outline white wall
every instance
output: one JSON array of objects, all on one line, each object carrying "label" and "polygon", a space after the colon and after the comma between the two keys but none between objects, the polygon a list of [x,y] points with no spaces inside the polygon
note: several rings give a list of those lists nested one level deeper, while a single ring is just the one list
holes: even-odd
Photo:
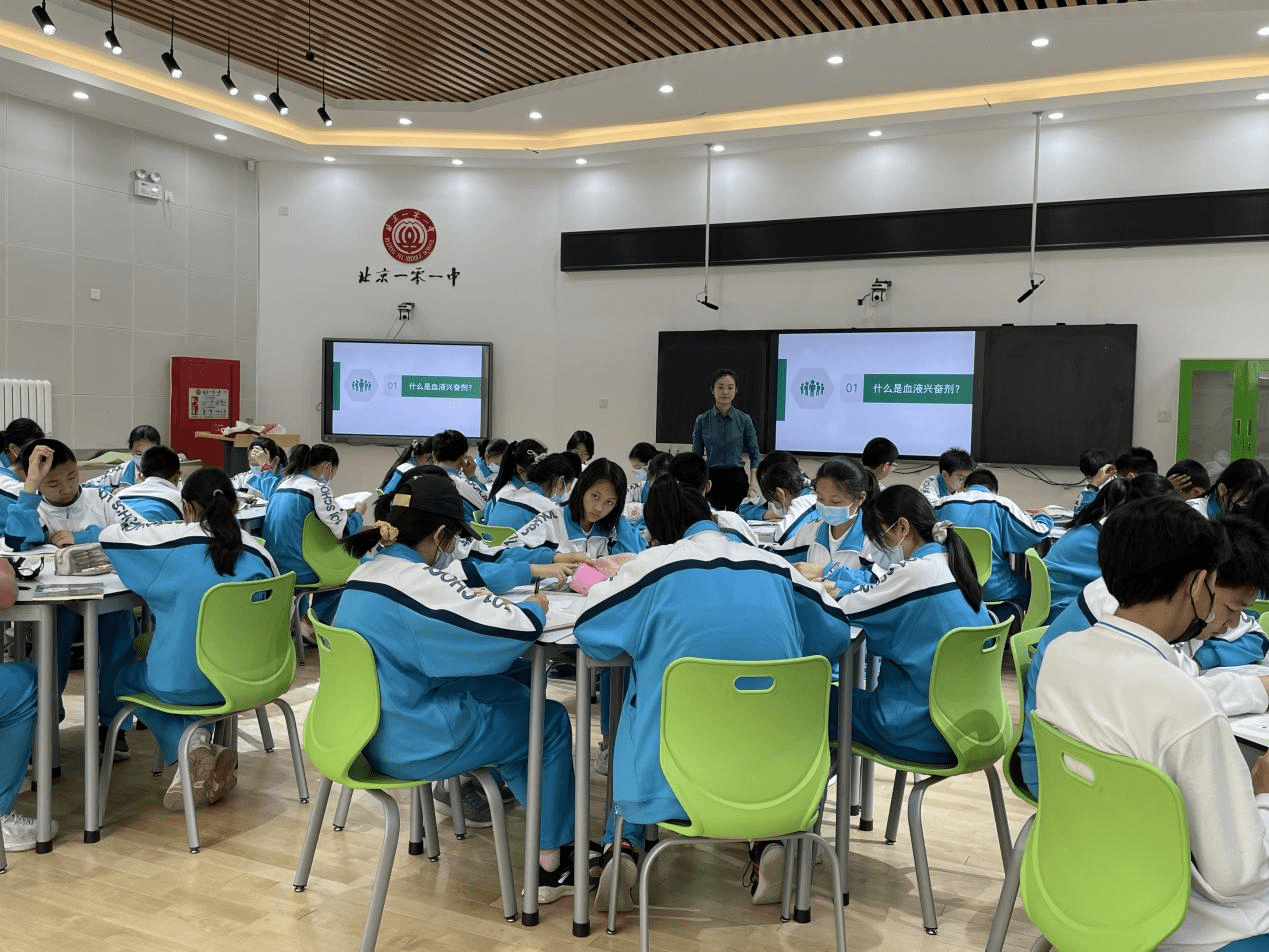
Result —
[{"label": "white wall", "polygon": [[[714,272],[710,297],[724,306],[717,314],[695,304],[701,273],[672,270],[563,274],[557,269],[560,231],[692,223],[703,220],[703,162],[638,163],[549,172],[435,168],[267,166],[261,174],[260,416],[316,437],[321,336],[382,336],[391,326],[398,301],[416,299],[420,308],[403,337],[494,341],[494,431],[509,438],[535,435],[558,447],[575,427],[595,431],[599,453],[621,458],[634,442],[654,436],[657,331],[682,329],[1126,322],[1140,324],[1134,436],[1171,464],[1176,424],[1158,421],[1160,411],[1175,414],[1180,357],[1257,356],[1269,318],[1269,247],[1261,243],[1043,254],[1037,267],[1049,281],[1025,306],[1014,303],[1026,281],[1026,257],[1011,255],[727,268]],[[718,156],[714,163],[714,220],[728,221],[1025,202],[1030,198],[1032,130],[1020,124],[999,130]],[[1269,186],[1269,109],[1171,114],[1046,127],[1042,155],[1041,201]],[[440,237],[432,262],[463,271],[457,286],[356,285],[356,271],[389,263],[378,236],[387,215],[404,206],[420,207],[436,221]],[[377,481],[391,454],[385,449],[350,448],[340,480],[343,489]],[[865,312],[854,301],[878,274],[895,282],[888,304]],[[1067,496],[1006,479],[1006,489],[1028,502]],[[1038,386],[1062,368],[1039,368]]]},{"label": "white wall", "polygon": [[[181,354],[242,360],[242,410],[254,414],[258,249],[256,177],[240,161],[13,96],[0,96],[0,143],[4,181],[0,191],[0,304],[0,362],[5,376],[53,380],[54,434],[75,448],[122,447],[133,424],[150,423],[169,435],[170,357]],[[174,198],[170,208],[131,195],[131,174],[136,167],[159,171]]]}]

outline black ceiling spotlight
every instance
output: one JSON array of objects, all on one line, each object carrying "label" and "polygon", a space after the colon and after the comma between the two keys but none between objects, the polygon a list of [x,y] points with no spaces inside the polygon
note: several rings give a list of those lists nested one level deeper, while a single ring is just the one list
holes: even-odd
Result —
[{"label": "black ceiling spotlight", "polygon": [[174,25],[175,19],[173,14],[171,21],[170,44],[169,51],[165,51],[161,56],[161,60],[173,79],[180,79],[183,73],[174,55]]},{"label": "black ceiling spotlight", "polygon": [[696,301],[709,309],[716,311],[720,309],[719,305],[710,302],[708,297],[709,285],[710,250],[710,230],[711,226],[710,215],[712,150],[712,143],[705,144],[706,155],[705,198],[704,259],[704,288],[696,297]]},{"label": "black ceiling spotlight", "polygon": [[37,23],[44,34],[49,36],[54,35],[56,31],[56,27],[46,9],[46,4],[47,0],[42,0],[42,2],[32,8],[33,15]]},{"label": "black ceiling spotlight", "polygon": [[[316,55],[312,48],[311,37],[311,9],[312,5],[311,0],[308,0],[307,9],[307,34],[305,58],[308,62],[314,62],[316,59]],[[327,126],[332,123],[326,122]]]},{"label": "black ceiling spotlight", "polygon": [[289,113],[289,108],[280,95],[280,53],[279,57],[275,64],[275,91],[269,94],[269,100],[279,114],[284,116]]},{"label": "black ceiling spotlight", "polygon": [[109,29],[104,33],[104,46],[108,49],[115,55],[122,55],[123,49],[115,32],[114,3],[112,0],[111,5],[111,20]]},{"label": "black ceiling spotlight", "polygon": [[[1032,272],[1030,279],[1030,288],[1017,298],[1017,303],[1023,303],[1045,282],[1045,275]],[[1039,278],[1038,282],[1035,278]]]},{"label": "black ceiling spotlight", "polygon": [[1040,164],[1041,111],[1034,112],[1034,145],[1033,190],[1031,209],[1029,288],[1017,298],[1017,303],[1023,303],[1034,294],[1045,281],[1045,275],[1036,272],[1036,259],[1038,216],[1038,185]]},{"label": "black ceiling spotlight", "polygon": [[221,80],[229,95],[234,96],[238,95],[239,90],[231,75],[231,55],[232,33],[232,4],[230,4],[227,11],[228,15],[226,50],[226,72],[222,75]]},{"label": "black ceiling spotlight", "polygon": [[333,120],[326,108],[326,99],[324,82],[325,72],[325,58],[323,58],[321,85],[322,93],[322,103],[317,111],[319,118],[326,127],[333,126]]}]

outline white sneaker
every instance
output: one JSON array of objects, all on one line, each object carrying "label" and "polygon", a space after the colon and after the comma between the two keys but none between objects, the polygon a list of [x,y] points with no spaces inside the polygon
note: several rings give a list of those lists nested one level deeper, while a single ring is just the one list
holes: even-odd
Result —
[{"label": "white sneaker", "polygon": [[[753,868],[753,877],[751,885],[751,903],[755,905],[776,903],[782,901],[785,860],[785,850],[783,842],[777,841],[765,844]],[[754,853],[751,849],[751,860]]]},{"label": "white sneaker", "polygon": [[593,762],[593,769],[596,774],[602,776],[607,776],[609,772],[610,760],[610,750],[607,744],[601,741]]},{"label": "white sneaker", "polygon": [[[195,734],[189,749],[189,763],[194,803],[196,807],[211,805],[223,795],[221,785],[217,783],[217,772],[218,759],[227,749],[213,746],[206,731],[200,731]],[[183,811],[182,787],[179,768],[174,774],[170,785],[163,798],[163,807],[173,811]]]},{"label": "white sneaker", "polygon": [[630,911],[635,907],[638,889],[638,868],[636,860],[637,855],[630,847],[624,847],[614,855],[614,851],[610,848],[604,853],[604,863],[599,879],[594,902],[595,912],[608,912],[612,878],[614,874],[618,877],[617,902],[616,908],[618,912]]},{"label": "white sneaker", "polygon": [[[14,813],[0,815],[0,829],[3,833],[5,852],[21,852],[33,850],[37,844],[37,822],[35,818]],[[56,821],[52,821],[51,828],[52,836],[56,836],[59,828]]]}]

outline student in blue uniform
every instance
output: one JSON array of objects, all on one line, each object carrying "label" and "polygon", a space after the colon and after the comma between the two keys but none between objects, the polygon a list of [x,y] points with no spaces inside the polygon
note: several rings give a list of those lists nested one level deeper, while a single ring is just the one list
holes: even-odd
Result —
[{"label": "student in blue uniform", "polygon": [[536,516],[518,530],[508,544],[532,547],[545,546],[561,552],[582,552],[590,558],[598,558],[607,554],[638,553],[645,548],[644,542],[623,514],[621,503],[626,494],[625,473],[615,462],[601,458],[593,460],[578,479],[564,504]]},{"label": "student in blue uniform", "polygon": [[632,476],[629,482],[629,502],[643,502],[643,491],[647,483],[647,467],[652,458],[656,456],[658,452],[657,448],[651,443],[641,441],[633,446],[628,455]]},{"label": "student in blue uniform", "polygon": [[19,457],[21,449],[28,441],[45,438],[44,430],[32,419],[19,417],[9,422],[3,433],[3,452],[0,452],[0,473],[7,471],[9,475],[15,478],[21,478],[20,474],[14,471],[13,467]]},{"label": "student in blue uniform", "polygon": [[1051,608],[1047,621],[1051,622],[1078,596],[1084,586],[1101,574],[1097,559],[1097,548],[1101,527],[1109,513],[1127,501],[1155,496],[1173,495],[1175,491],[1169,481],[1156,473],[1143,473],[1131,479],[1116,479],[1105,485],[1094,500],[1069,524],[1065,533],[1053,546],[1044,558],[1050,580]]},{"label": "student in blue uniform", "polygon": [[578,429],[571,434],[566,443],[566,451],[576,453],[584,467],[589,465],[590,461],[595,458],[595,443],[593,435],[590,431]]},{"label": "student in blue uniform", "polygon": [[[303,525],[308,515],[315,514],[337,539],[360,530],[369,499],[359,503],[354,513],[346,514],[336,501],[328,485],[339,467],[339,455],[332,446],[320,443],[311,447],[302,443],[293,448],[288,465],[266,508],[263,533],[267,547],[282,573],[295,571],[299,585],[317,582],[316,574],[303,558],[302,548]],[[324,621],[329,619],[339,597],[339,592],[324,592],[313,596],[313,611]]]},{"label": "student in blue uniform", "polygon": [[[547,446],[535,439],[527,438],[509,443],[503,455],[499,471],[488,492],[488,497],[491,502],[499,498],[503,492],[524,487],[528,469],[534,462],[548,455]],[[486,523],[493,524],[488,519],[488,512],[486,512]]]},{"label": "student in blue uniform", "polygon": [[[722,367],[712,374],[711,392],[715,405],[695,418],[691,450],[707,459],[712,487],[711,503],[718,509],[735,510],[749,492],[761,460],[756,431],[751,417],[734,406],[739,384],[735,371]],[[745,471],[744,458],[749,457],[749,475]]]},{"label": "student in blue uniform", "polygon": [[[500,487],[485,509],[485,523],[494,526],[509,526],[518,530],[542,515],[549,515],[558,510],[560,505],[567,501],[569,485],[574,478],[574,465],[560,452],[539,457],[525,469],[522,486]],[[505,470],[500,473],[499,480],[508,475]]]},{"label": "student in blue uniform", "polygon": [[266,436],[258,436],[251,442],[248,452],[249,470],[234,475],[231,480],[235,490],[267,500],[275,489],[287,462],[286,452],[272,439]]},{"label": "student in blue uniform", "polygon": [[933,506],[939,499],[960,492],[963,488],[964,480],[975,467],[974,459],[967,451],[957,448],[949,448],[938,457],[938,472],[924,479],[920,486],[920,491]]},{"label": "student in blue uniform", "polygon": [[17,501],[22,492],[26,474],[21,461],[21,447],[12,448],[13,454],[9,463],[5,466],[0,468],[0,528],[6,523],[9,509],[12,504]]},{"label": "student in blue uniform", "polygon": [[862,452],[861,461],[864,467],[871,470],[878,483],[878,491],[885,489],[884,481],[893,473],[894,465],[899,458],[899,452],[895,443],[886,437],[874,437],[868,441]]},{"label": "student in blue uniform", "polygon": [[[107,488],[80,485],[78,465],[73,451],[62,442],[49,438],[26,444],[18,460],[26,475],[22,494],[9,508],[5,528],[5,541],[11,549],[21,551],[47,543],[59,547],[95,541],[106,526],[118,524],[133,526],[144,524],[143,520],[111,495]],[[103,741],[109,724],[119,707],[114,690],[114,679],[130,653],[137,629],[133,612],[125,610],[107,613],[99,617],[99,742]],[[59,696],[65,688],[69,672],[71,647],[83,628],[81,615],[60,606],[57,611]],[[123,760],[128,754],[126,734],[120,731],[114,758]]]},{"label": "student in blue uniform", "polygon": [[139,516],[150,522],[178,521],[182,519],[181,491],[177,486],[181,476],[181,464],[177,453],[168,447],[156,446],[147,450],[143,456],[139,474],[141,478],[132,485],[119,490],[116,498]]},{"label": "student in blue uniform", "polygon": [[1195,459],[1188,458],[1177,461],[1164,475],[1174,485],[1180,498],[1194,506],[1193,500],[1200,499],[1205,496],[1211,487],[1210,476],[1202,463]]},{"label": "student in blue uniform", "polygon": [[[864,529],[872,544],[891,553],[891,571],[879,582],[846,592],[837,602],[852,624],[863,628],[868,652],[881,658],[880,674],[875,690],[854,689],[852,726],[854,739],[893,757],[928,763],[954,763],[956,758],[930,718],[928,696],[934,655],[941,637],[956,627],[991,625],[992,620],[984,605],[971,554],[947,521],[936,521],[931,505],[917,489],[899,484],[880,493],[863,511]],[[836,734],[836,691],[830,711],[830,733]]]},{"label": "student in blue uniform", "polygon": [[[206,468],[195,471],[181,487],[181,521],[135,526],[112,525],[103,530],[99,541],[125,586],[143,598],[154,616],[154,634],[144,659],[131,658],[120,670],[113,685],[117,694],[146,693],[173,704],[215,705],[225,700],[201,671],[196,660],[196,632],[202,598],[210,588],[220,583],[259,580],[278,574],[271,555],[240,527],[235,517],[238,502],[231,482],[222,470]],[[208,730],[197,730],[190,745],[189,760],[195,803],[203,806],[218,801],[235,786],[235,751],[212,744]],[[168,765],[176,763],[182,731],[197,718],[146,710],[138,715],[152,731]],[[177,770],[163,798],[164,807],[178,811],[183,808],[180,774]]]},{"label": "student in blue uniform", "polygon": [[[778,521],[787,515],[790,502],[789,497],[802,497],[810,488],[810,482],[802,471],[797,457],[787,451],[773,450],[764,456],[755,473],[756,491],[752,492],[737,508],[737,513],[747,521]],[[774,481],[769,475],[776,466],[792,467],[801,479],[800,488],[790,479],[786,486],[783,479]],[[783,489],[787,493],[782,502],[772,497],[775,489]]]},{"label": "student in blue uniform", "polygon": [[508,444],[506,440],[501,438],[484,438],[477,443],[476,471],[475,477],[487,491],[496,478],[500,468],[502,458],[507,448]]},{"label": "student in blue uniform", "polygon": [[1159,474],[1159,469],[1156,457],[1150,449],[1142,446],[1132,446],[1114,459],[1114,467],[1116,475],[1125,479],[1131,479],[1140,474]]},{"label": "student in blue uniform", "polygon": [[[450,569],[455,541],[471,536],[456,487],[450,480],[426,474],[408,481],[393,497],[386,518],[347,539],[348,550],[359,557],[374,552],[350,577],[333,624],[359,632],[373,648],[380,687],[381,724],[364,751],[373,768],[403,779],[447,778],[487,765],[495,765],[520,801],[526,800],[529,690],[503,673],[537,638],[545,623],[546,595],[534,595],[516,604],[493,595],[477,596]],[[570,726],[567,713],[560,703],[548,700],[544,719],[539,902],[550,902],[572,893],[573,781]]]},{"label": "student in blue uniform", "polygon": [[[817,654],[838,658],[849,642],[849,628],[841,612],[818,586],[808,582],[776,554],[729,539],[711,518],[709,502],[697,492],[668,478],[653,484],[645,515],[655,546],[623,566],[612,580],[595,585],[574,630],[580,645],[588,654],[605,661],[627,653],[632,660],[631,674],[613,751],[614,811],[624,817],[623,841],[614,863],[612,848],[616,814],[610,813],[604,839],[608,850],[597,896],[597,908],[607,908],[609,876],[619,876],[619,909],[631,908],[637,858],[645,824],[685,817],[659,765],[660,692],[664,670],[672,662],[684,656],[741,660],[774,660]],[[766,846],[755,859],[761,864],[761,883],[751,895],[756,903],[779,900],[784,849],[777,843]]]},{"label": "student in blue uniform", "polygon": [[407,471],[417,466],[434,464],[432,437],[414,440],[403,448],[385,474],[379,488],[380,494],[391,494]]},{"label": "student in blue uniform", "polygon": [[992,547],[991,574],[981,593],[988,602],[1008,602],[994,609],[999,619],[1024,612],[1030,597],[1030,581],[1024,574],[1012,569],[1008,556],[1020,554],[1047,538],[1053,527],[1052,518],[1044,514],[1031,515],[1024,511],[1012,500],[1000,495],[997,478],[989,469],[976,469],[966,479],[963,491],[941,499],[934,509],[936,519],[949,521],[958,526],[982,528],[990,534]]},{"label": "student in blue uniform", "polygon": [[1269,480],[1269,476],[1264,467],[1257,459],[1245,458],[1231,462],[1215,480],[1206,494],[1206,514],[1212,518],[1233,510],[1250,498],[1257,488]]},{"label": "student in blue uniform", "polygon": [[140,473],[141,459],[145,451],[162,443],[162,439],[158,430],[150,425],[138,425],[131,430],[128,437],[128,448],[131,454],[131,459],[118,464],[99,476],[87,481],[86,485],[106,487],[113,490],[131,485],[142,478]]},{"label": "student in blue uniform", "polygon": [[[694,490],[707,497],[709,488],[708,467],[706,461],[697,454],[687,451],[675,454],[670,462],[668,475],[681,485]],[[749,524],[739,513],[726,510],[716,510],[711,506],[712,516],[724,533],[736,540],[758,546],[758,540]]]},{"label": "student in blue uniform", "polygon": [[[760,520],[777,524],[773,543],[778,546],[786,544],[801,527],[814,516],[816,498],[812,480],[807,480],[797,459],[788,453],[785,458],[768,462],[773,453],[759,466],[758,483],[762,497],[769,501],[765,511],[756,516],[755,521]],[[755,514],[747,502],[738,511],[746,520]]]},{"label": "student in blue uniform", "polygon": [[465,435],[455,429],[447,429],[432,437],[432,449],[435,465],[441,467],[454,482],[463,503],[468,523],[478,517],[483,511],[487,498],[484,487],[473,479],[477,468],[475,459],[469,452],[469,441]]},{"label": "student in blue uniform", "polygon": [[[30,758],[37,717],[37,696],[36,669],[31,665],[20,662],[0,664],[0,824],[7,853],[34,850],[37,840],[35,818],[14,813],[15,800],[21,791]],[[13,568],[7,560],[0,559],[0,608],[10,608],[17,601],[17,587]],[[57,833],[57,825],[54,821],[53,834]]]},{"label": "student in blue uniform", "polygon": [[1073,513],[1077,515],[1090,504],[1104,485],[1116,475],[1113,459],[1109,451],[1102,448],[1090,448],[1080,453],[1079,466],[1086,484],[1077,497],[1073,506]]},{"label": "student in blue uniform", "polygon": [[870,566],[881,556],[880,550],[869,544],[860,514],[866,502],[877,497],[877,483],[872,471],[849,457],[837,456],[822,463],[813,481],[814,505],[807,510],[806,517],[774,544],[775,551],[794,564],[805,577],[814,580],[827,579],[844,591],[876,581]]}]

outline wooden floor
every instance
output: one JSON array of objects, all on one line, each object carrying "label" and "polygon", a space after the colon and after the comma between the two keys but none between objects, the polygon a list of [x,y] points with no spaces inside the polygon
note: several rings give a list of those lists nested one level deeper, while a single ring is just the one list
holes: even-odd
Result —
[{"label": "wooden floor", "polygon": [[[381,838],[381,815],[366,794],[355,798],[346,831],[323,830],[308,891],[295,893],[291,881],[310,808],[298,802],[280,715],[271,724],[279,749],[268,755],[259,748],[256,724],[242,721],[239,786],[227,800],[199,812],[203,851],[193,856],[186,849],[182,816],[160,806],[168,778],[151,777],[152,734],[131,733],[132,760],[117,765],[100,843],[82,843],[81,738],[77,679],[73,678],[66,697],[68,716],[61,735],[65,776],[54,785],[54,812],[62,830],[50,855],[10,854],[9,872],[0,879],[0,950],[92,949],[96,952],[211,952],[254,948],[274,952],[345,952],[358,946]],[[1003,877],[985,781],[981,775],[944,781],[925,797],[925,824],[940,930],[930,937],[922,929],[906,823],[895,846],[884,844],[883,831],[891,777],[878,770],[876,831],[852,834],[851,903],[846,912],[847,948],[935,951],[983,950]],[[474,830],[460,843],[442,816],[442,856],[435,865],[399,846],[378,948],[382,950],[638,949],[637,916],[621,915],[616,937],[593,914],[590,938],[572,938],[570,900],[542,907],[540,925],[533,929],[502,920],[490,831]],[[832,950],[831,879],[823,866],[816,876],[811,924],[780,924],[777,906],[752,907],[741,883],[747,852],[738,845],[718,845],[671,850],[654,871],[651,945],[658,950]],[[311,653],[288,697],[301,722],[315,690],[316,662]],[[1018,905],[1005,948],[1026,950],[1038,934]],[[511,813],[513,862],[518,877],[522,868],[523,810]],[[1015,835],[1030,811],[1006,790]],[[550,694],[573,709],[572,684],[551,681]],[[18,801],[18,812],[34,813],[34,795],[26,791]],[[830,811],[824,833],[831,838],[835,817]],[[595,797],[603,797],[603,778],[596,778]],[[310,768],[309,783],[315,791],[318,778]]]}]

